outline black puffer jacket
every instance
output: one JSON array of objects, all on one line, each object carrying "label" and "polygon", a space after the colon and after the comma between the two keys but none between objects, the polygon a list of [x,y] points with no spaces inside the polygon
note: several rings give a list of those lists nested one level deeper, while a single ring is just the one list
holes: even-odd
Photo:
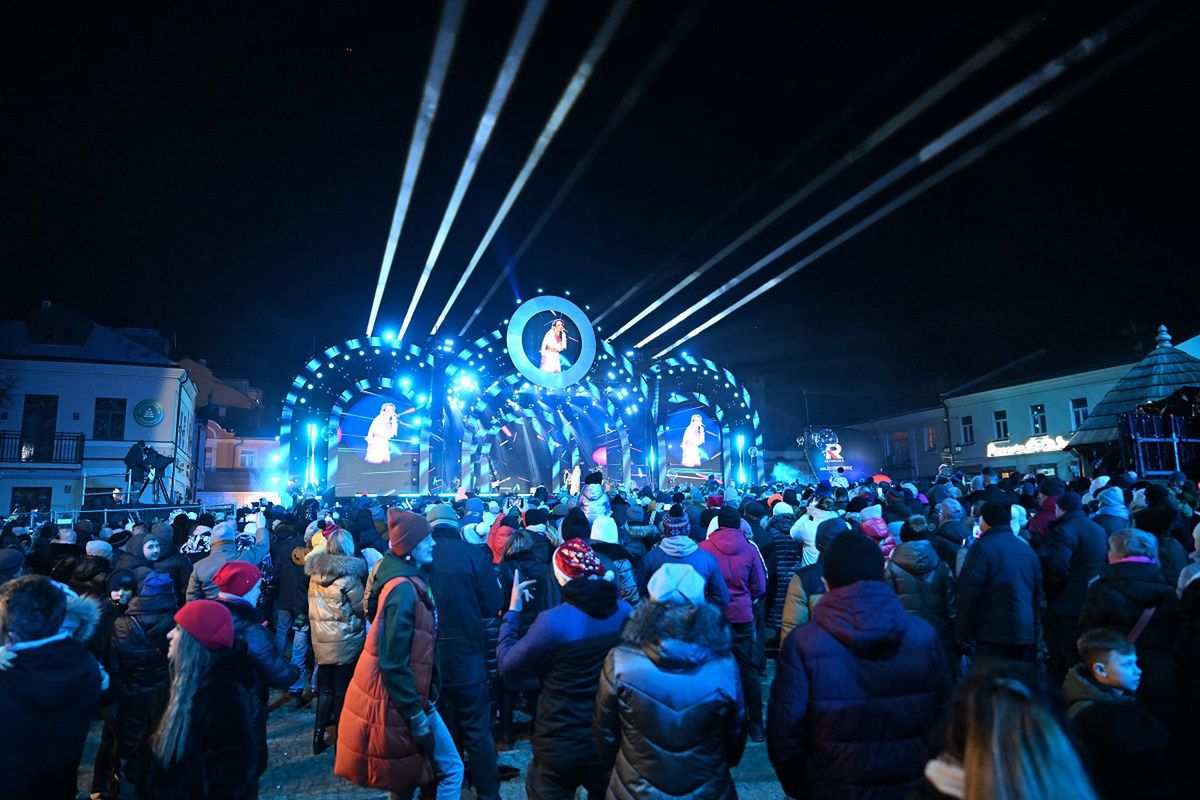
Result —
[{"label": "black puffer jacket", "polygon": [[1136,642],[1138,661],[1143,673],[1137,696],[1149,710],[1170,726],[1178,710],[1179,695],[1174,654],[1180,619],[1179,603],[1173,586],[1164,579],[1159,564],[1124,561],[1105,565],[1100,569],[1099,576],[1089,587],[1077,625],[1078,634],[1101,627],[1127,634],[1133,629],[1144,612],[1151,608],[1156,609]]},{"label": "black puffer jacket", "polygon": [[956,605],[954,579],[949,566],[939,558],[932,542],[920,540],[899,544],[885,565],[885,581],[893,588],[906,610],[930,623],[941,640],[947,656],[947,665],[955,662],[954,625]]},{"label": "black puffer jacket", "polygon": [[79,594],[101,599],[107,597],[107,583],[108,577],[112,570],[109,560],[100,556],[85,555],[75,566],[70,576],[68,583],[71,588]]},{"label": "black puffer jacket", "polygon": [[553,550],[548,539],[540,535],[534,538],[533,549],[514,554],[506,554],[499,566],[500,587],[502,604],[507,604],[511,594],[514,572],[519,569],[522,581],[533,580],[537,582],[530,588],[532,599],[524,602],[520,617],[523,626],[529,627],[540,612],[557,604],[560,600],[557,583],[550,565]]},{"label": "black puffer jacket", "polygon": [[622,800],[669,797],[732,798],[737,796],[729,769],[739,763],[745,746],[746,720],[736,662],[731,655],[729,630],[721,610],[708,604],[695,608],[646,603],[631,616],[623,631],[623,643],[609,652],[601,675],[596,702],[594,727],[597,749],[604,767],[612,767],[608,796]]},{"label": "black puffer jacket", "polygon": [[114,619],[106,667],[117,689],[117,742],[123,758],[131,758],[145,747],[161,714],[169,692],[170,676],[167,635],[174,626],[175,599],[173,593],[132,598],[125,615]]},{"label": "black puffer jacket", "polygon": [[246,655],[253,668],[253,675],[249,700],[251,728],[255,733],[259,760],[258,775],[267,768],[268,756],[266,735],[267,707],[269,688],[288,688],[299,676],[299,669],[281,656],[276,646],[275,639],[263,624],[256,609],[242,603],[229,602],[224,604],[232,614],[234,625],[235,639],[245,647]]},{"label": "black puffer jacket", "polygon": [[270,549],[272,564],[275,572],[276,588],[275,603],[276,609],[302,613],[307,610],[308,580],[304,566],[297,566],[292,559],[292,553],[295,548],[304,546],[304,538],[288,523],[284,522],[270,534]]},{"label": "black puffer jacket", "polygon": [[788,514],[781,514],[772,517],[768,520],[764,531],[769,540],[767,547],[762,553],[767,572],[766,611],[766,627],[778,630],[782,625],[782,615],[790,581],[801,564],[801,555],[800,544],[789,534],[796,517]]}]

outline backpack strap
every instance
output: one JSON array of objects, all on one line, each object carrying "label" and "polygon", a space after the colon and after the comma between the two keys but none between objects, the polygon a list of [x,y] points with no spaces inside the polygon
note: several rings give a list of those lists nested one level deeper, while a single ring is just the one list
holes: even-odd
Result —
[{"label": "backpack strap", "polygon": [[1126,637],[1131,644],[1136,643],[1153,616],[1157,608],[1155,605],[1144,610],[1135,624]]}]

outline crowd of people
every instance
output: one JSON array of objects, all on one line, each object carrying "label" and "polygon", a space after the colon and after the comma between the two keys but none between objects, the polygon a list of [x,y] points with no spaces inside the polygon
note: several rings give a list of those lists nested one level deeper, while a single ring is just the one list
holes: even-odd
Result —
[{"label": "crowd of people", "polygon": [[225,520],[179,512],[166,521],[99,529],[87,520],[30,531],[10,522],[0,534],[0,715],[10,732],[0,750],[0,798],[73,798],[88,731],[99,720],[91,798],[255,798],[270,755],[267,725],[271,713],[312,713],[314,757],[332,748],[335,775],[397,796],[497,798],[514,769],[497,763],[515,734],[517,711],[529,715],[532,758],[523,778],[531,798],[731,798],[738,794],[733,773],[749,743],[763,743],[784,794],[797,798],[1075,798],[1194,797],[1200,778],[1187,756],[1200,714],[1200,532],[1196,485],[1179,473],[1163,484],[1128,474],[1073,479],[997,474],[989,469],[974,477],[946,472],[924,482],[851,482],[839,474],[811,485],[626,490],[592,474],[573,497],[540,488],[527,497],[427,499],[390,505],[365,497],[336,508],[264,506]]}]

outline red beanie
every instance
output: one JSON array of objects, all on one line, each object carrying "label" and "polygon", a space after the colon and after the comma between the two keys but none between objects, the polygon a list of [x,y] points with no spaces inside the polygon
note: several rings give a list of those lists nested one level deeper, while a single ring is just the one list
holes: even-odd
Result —
[{"label": "red beanie", "polygon": [[229,610],[219,602],[204,599],[189,601],[174,615],[174,619],[179,626],[209,650],[227,650],[233,647],[234,640],[234,630],[232,616]]},{"label": "red beanie", "polygon": [[395,508],[389,508],[387,514],[389,544],[392,551],[398,556],[406,556],[424,539],[432,534],[432,529],[425,517],[408,511],[401,511]]},{"label": "red beanie", "polygon": [[234,595],[243,598],[262,578],[262,573],[257,567],[246,562],[232,561],[227,563],[217,570],[212,579],[221,594]]},{"label": "red beanie", "polygon": [[706,504],[707,508],[721,508],[723,504],[724,499],[722,495],[712,495],[707,497]]},{"label": "red beanie", "polygon": [[558,582],[562,585],[579,578],[596,577],[604,577],[606,573],[605,567],[588,544],[580,539],[572,539],[559,546],[553,554],[552,565]]}]

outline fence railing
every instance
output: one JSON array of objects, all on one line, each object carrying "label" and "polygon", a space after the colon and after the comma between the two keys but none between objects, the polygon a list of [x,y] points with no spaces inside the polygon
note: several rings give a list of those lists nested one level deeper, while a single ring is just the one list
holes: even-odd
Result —
[{"label": "fence railing", "polygon": [[81,464],[83,460],[85,435],[81,433],[58,433],[50,435],[33,435],[15,431],[0,431],[0,463],[32,463]]}]

